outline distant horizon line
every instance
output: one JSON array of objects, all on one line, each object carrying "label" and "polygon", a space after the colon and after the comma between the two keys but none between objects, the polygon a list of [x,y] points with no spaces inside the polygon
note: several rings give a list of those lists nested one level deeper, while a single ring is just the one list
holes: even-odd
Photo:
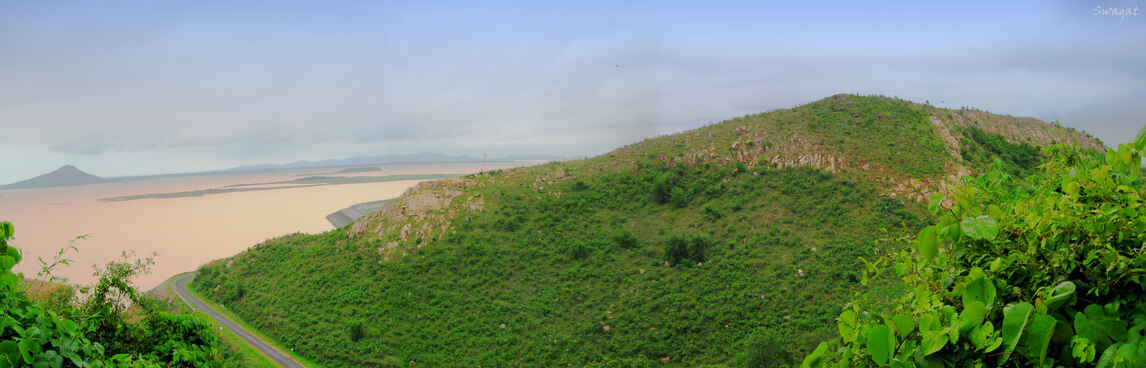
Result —
[{"label": "distant horizon line", "polygon": [[[60,166],[53,170],[34,177],[0,185],[0,190],[10,190],[22,188],[5,188],[8,186],[47,175],[68,167],[89,175],[94,176],[107,182],[114,182],[139,179],[220,174],[233,174],[276,171],[295,170],[299,169],[346,168],[390,164],[435,164],[458,163],[496,163],[537,161],[542,162],[572,159],[580,156],[538,155],[547,157],[524,158],[509,156],[504,158],[486,159],[470,156],[455,156],[442,154],[447,159],[427,160],[387,160],[385,156],[358,156],[341,159],[305,160],[283,163],[242,165],[221,169],[167,173],[108,176],[100,176],[83,170],[74,164],[68,163]],[[364,160],[360,162],[339,162],[337,161]],[[370,158],[377,158],[379,161],[369,161]],[[411,155],[395,155],[399,157]]]}]

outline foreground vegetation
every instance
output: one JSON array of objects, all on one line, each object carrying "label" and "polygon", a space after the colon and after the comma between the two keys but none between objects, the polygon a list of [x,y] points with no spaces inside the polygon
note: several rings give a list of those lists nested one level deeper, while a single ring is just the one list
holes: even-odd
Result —
[{"label": "foreground vegetation", "polygon": [[[914,199],[963,167],[981,171],[994,164],[1022,176],[1042,162],[1042,154],[1028,155],[1032,143],[991,130],[992,124],[1010,119],[971,111],[952,112],[889,98],[840,95],[800,107],[739,118],[676,135],[654,138],[595,158],[470,176],[457,181],[457,191],[447,206],[433,212],[368,218],[372,223],[315,235],[292,235],[262,243],[241,254],[203,267],[194,287],[288,347],[324,366],[604,366],[701,365],[784,366],[796,364],[820,342],[838,333],[836,320],[863,281],[869,283],[870,303],[890,302],[905,291],[885,278],[866,278],[862,271],[875,265],[866,263],[900,251],[899,243],[887,241],[916,233],[935,218]],[[1048,139],[1077,140],[1084,138],[1047,126]],[[442,227],[442,233],[422,231]]]},{"label": "foreground vegetation", "polygon": [[[103,270],[97,270],[98,284],[83,289],[84,299],[78,299],[73,288],[64,286],[52,288],[39,301],[33,301],[26,292],[22,274],[12,273],[12,267],[23,260],[18,249],[7,244],[14,235],[14,227],[8,222],[0,222],[0,368],[19,367],[216,367],[231,366],[208,322],[197,316],[169,313],[159,300],[146,298],[129,283],[134,274],[145,271],[150,264],[146,260],[110,262]],[[43,264],[47,273],[63,259],[57,258],[55,262]]]},{"label": "foreground vegetation", "polygon": [[942,208],[937,199],[931,210],[939,215],[936,223],[921,230],[913,239],[914,246],[890,258],[895,273],[910,290],[891,311],[874,309],[860,297],[838,316],[839,338],[821,345],[802,363],[806,367],[852,367],[875,366],[908,367],[1146,367],[1146,214],[1143,210],[1146,188],[1140,152],[1146,148],[1146,128],[1135,141],[1101,155],[1063,146],[1049,150],[1049,159],[1037,174],[1023,181],[1000,170],[978,178],[954,194],[952,208]]}]

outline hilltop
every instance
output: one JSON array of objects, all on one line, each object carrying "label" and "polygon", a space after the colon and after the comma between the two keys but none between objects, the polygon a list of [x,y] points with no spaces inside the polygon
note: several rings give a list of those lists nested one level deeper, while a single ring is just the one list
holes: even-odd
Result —
[{"label": "hilltop", "polygon": [[0,189],[15,189],[38,188],[85,185],[106,182],[107,180],[103,178],[89,174],[71,165],[65,165],[53,171],[27,180],[1,186]]},{"label": "hilltop", "polygon": [[[326,366],[543,366],[576,365],[625,366],[728,364],[754,366],[790,363],[836,331],[834,319],[865,277],[865,263],[900,247],[890,240],[917,231],[930,220],[921,203],[958,185],[961,177],[997,166],[1018,177],[1029,173],[1043,160],[1039,147],[1064,143],[1104,151],[1102,143],[1085,133],[1035,120],[966,109],[943,109],[888,97],[837,95],[801,106],[736,118],[681,133],[647,139],[596,157],[422,183],[372,214],[346,227],[316,235],[294,234],[261,243],[240,254],[202,267],[196,286],[296,352]],[[886,282],[874,282],[869,292],[889,300],[902,291]]]}]

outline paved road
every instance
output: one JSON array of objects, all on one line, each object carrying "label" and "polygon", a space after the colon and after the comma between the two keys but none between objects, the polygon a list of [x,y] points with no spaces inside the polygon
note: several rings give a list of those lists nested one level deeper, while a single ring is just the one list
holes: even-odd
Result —
[{"label": "paved road", "polygon": [[247,330],[233,321],[208,306],[189,292],[186,287],[187,282],[195,277],[195,274],[190,274],[178,278],[174,280],[174,288],[179,297],[194,308],[205,312],[220,323],[224,327],[232,331],[253,347],[263,353],[273,361],[282,367],[295,368],[304,368],[304,366],[293,360],[290,356],[275,348],[261,339],[253,335]]}]

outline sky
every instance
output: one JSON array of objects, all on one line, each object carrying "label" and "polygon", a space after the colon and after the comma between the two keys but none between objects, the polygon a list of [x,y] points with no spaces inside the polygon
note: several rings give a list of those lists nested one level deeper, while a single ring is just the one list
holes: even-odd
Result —
[{"label": "sky", "polygon": [[529,155],[585,156],[599,154],[639,140],[744,115],[800,105],[838,93],[883,94],[948,107],[967,106],[1019,116],[1030,116],[1084,130],[1111,145],[1128,142],[1146,122],[1146,11],[1141,0],[1045,2],[865,2],[579,1],[541,6],[533,2],[245,1],[40,1],[0,0],[0,183],[19,181],[70,163],[101,177],[215,170],[242,165],[423,152],[495,157]]}]

